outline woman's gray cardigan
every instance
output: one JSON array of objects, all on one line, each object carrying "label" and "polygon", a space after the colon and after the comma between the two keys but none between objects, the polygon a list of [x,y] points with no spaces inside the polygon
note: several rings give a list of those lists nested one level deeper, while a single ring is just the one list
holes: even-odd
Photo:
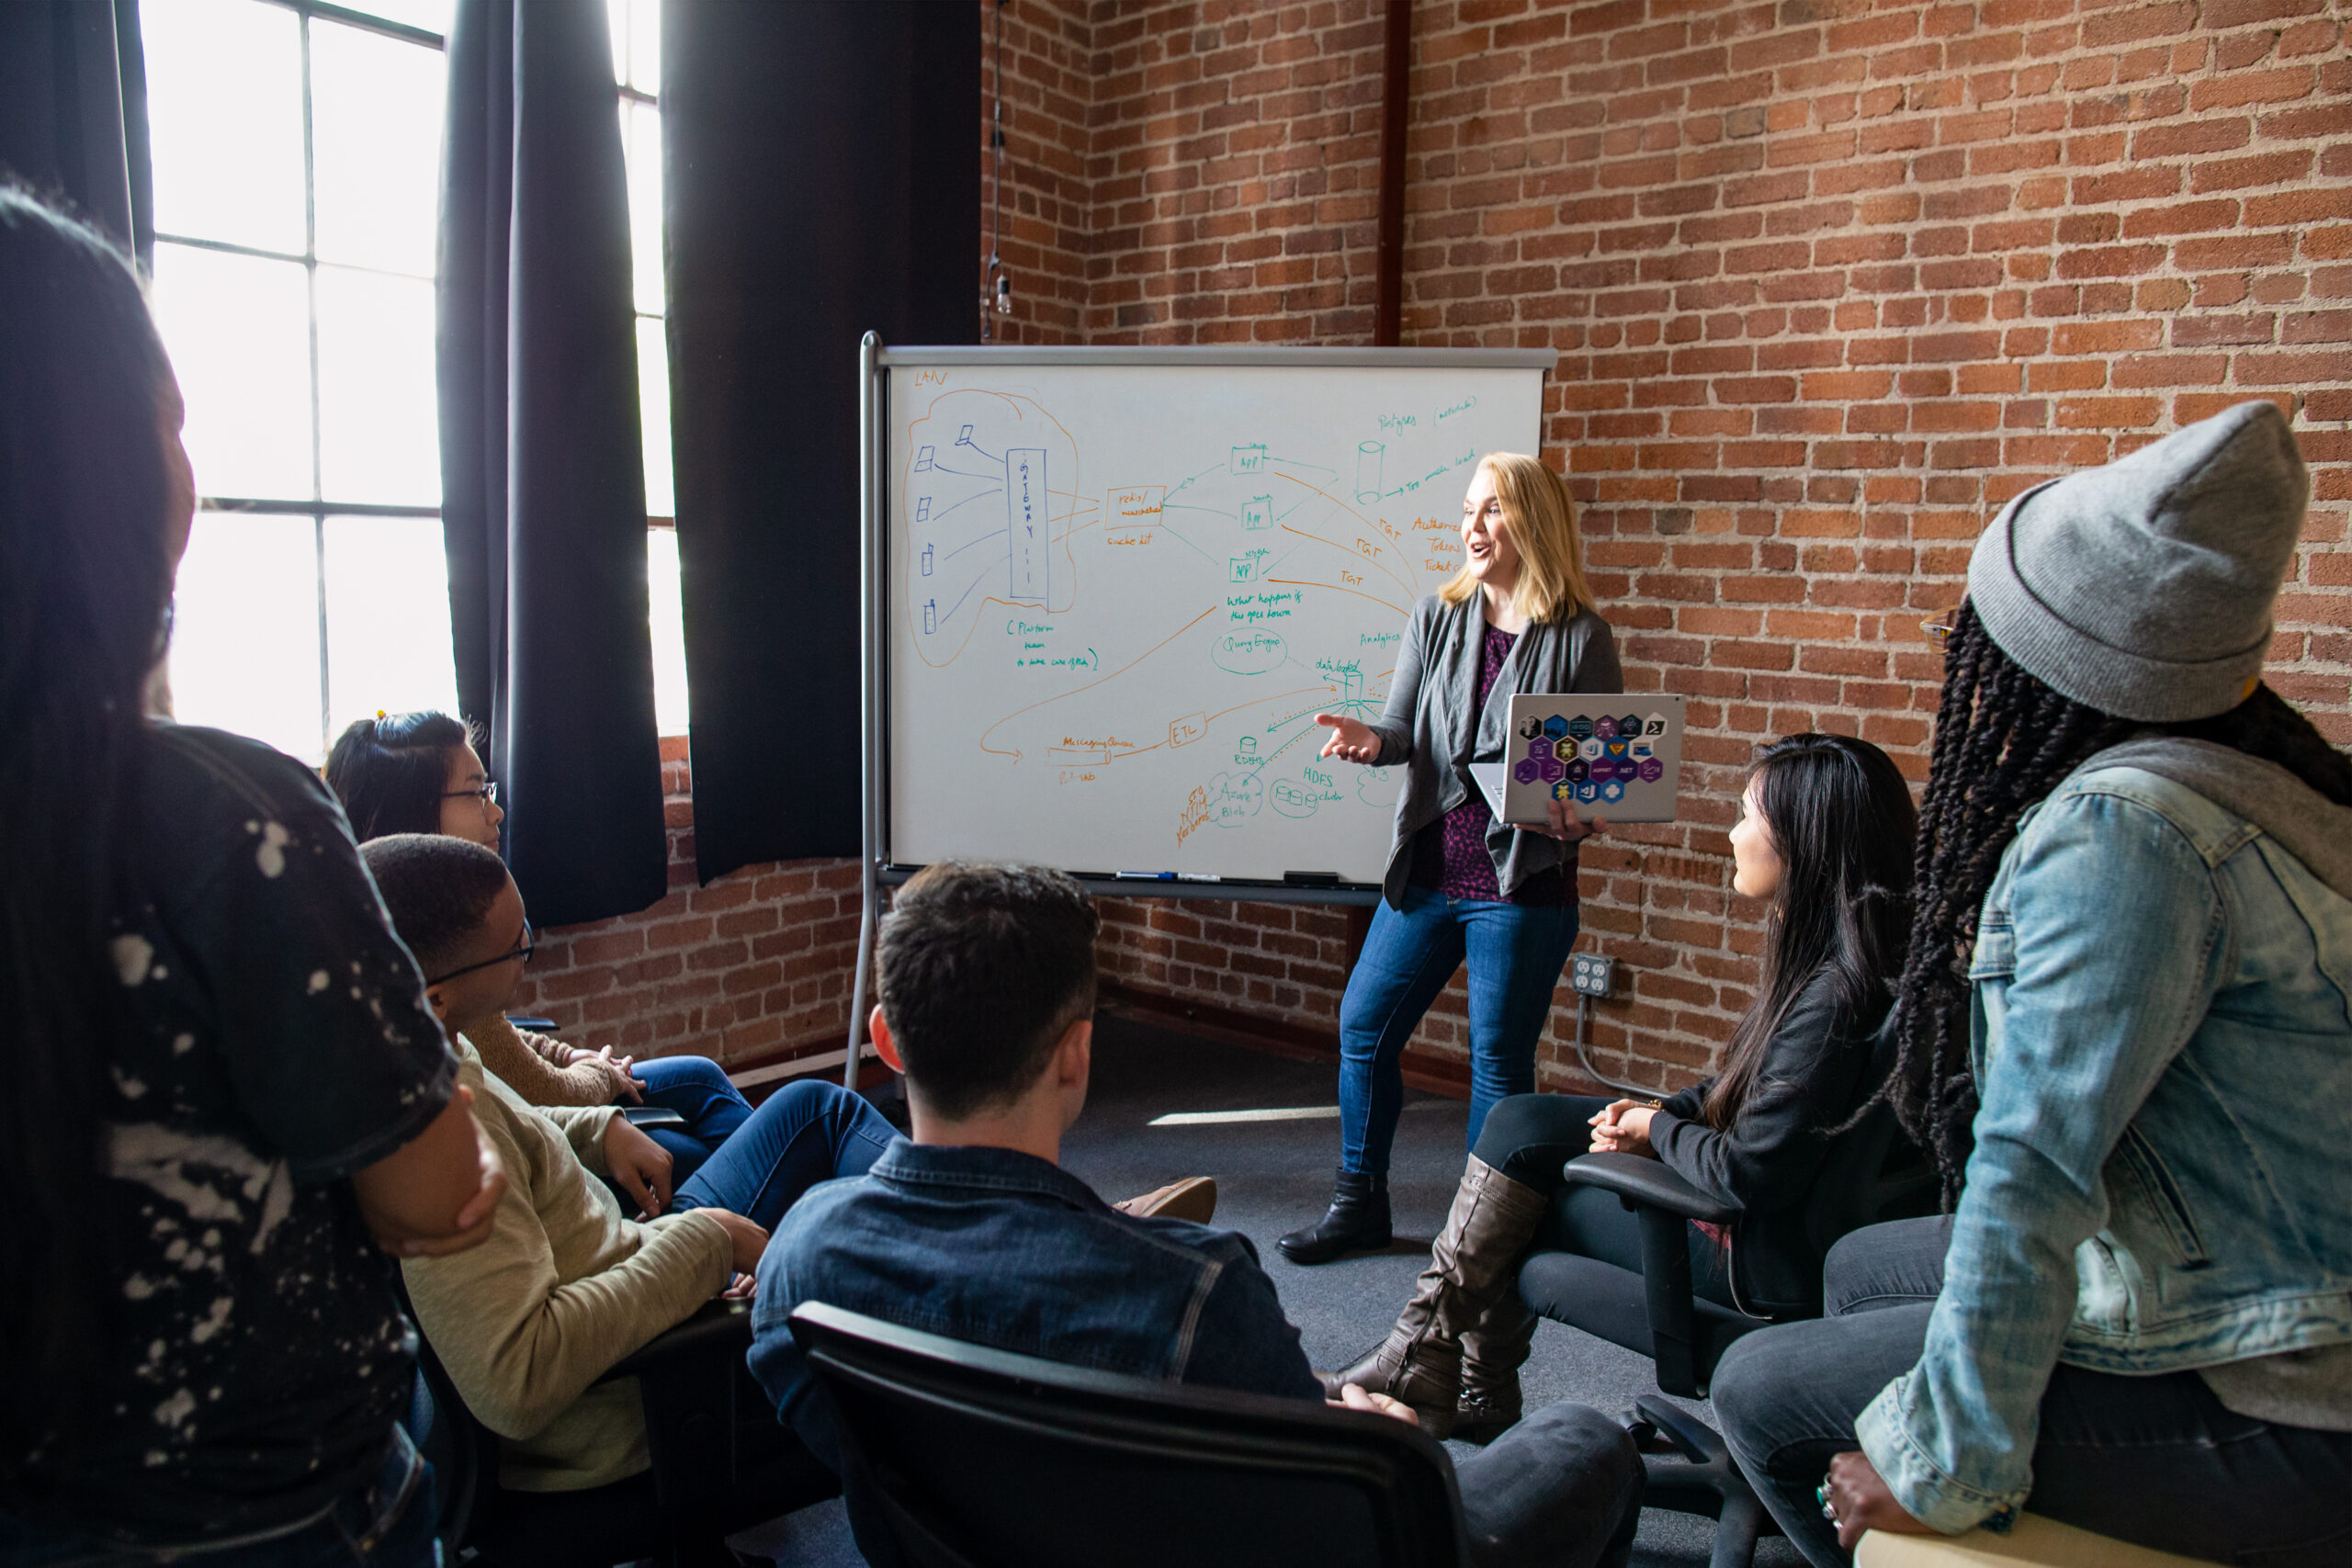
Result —
[{"label": "woman's gray cardigan", "polygon": [[[1378,765],[1408,768],[1382,892],[1388,904],[1398,908],[1410,874],[1414,836],[1463,802],[1471,787],[1466,763],[1503,761],[1512,694],[1623,692],[1623,676],[1610,627],[1596,613],[1587,609],[1564,621],[1530,624],[1508,654],[1483,709],[1472,716],[1482,664],[1486,623],[1481,594],[1456,605],[1433,593],[1416,604],[1391,682],[1385,711],[1370,727],[1380,740]],[[1532,876],[1563,863],[1573,879],[1577,850],[1548,836],[1494,821],[1486,837],[1506,897]]]}]

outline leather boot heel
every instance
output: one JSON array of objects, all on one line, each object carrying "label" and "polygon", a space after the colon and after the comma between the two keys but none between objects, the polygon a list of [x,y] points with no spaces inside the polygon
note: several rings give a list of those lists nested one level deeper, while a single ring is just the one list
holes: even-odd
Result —
[{"label": "leather boot heel", "polygon": [[1522,1416],[1523,1401],[1519,1371],[1531,1352],[1536,1320],[1513,1287],[1508,1287],[1463,1337],[1462,1382],[1453,1436],[1482,1446],[1515,1426]]},{"label": "leather boot heel", "polygon": [[1338,1173],[1333,1194],[1326,1214],[1316,1224],[1281,1236],[1275,1244],[1279,1251],[1291,1261],[1306,1267],[1329,1262],[1352,1251],[1377,1250],[1388,1247],[1393,1238],[1385,1173],[1351,1172],[1342,1168]]}]

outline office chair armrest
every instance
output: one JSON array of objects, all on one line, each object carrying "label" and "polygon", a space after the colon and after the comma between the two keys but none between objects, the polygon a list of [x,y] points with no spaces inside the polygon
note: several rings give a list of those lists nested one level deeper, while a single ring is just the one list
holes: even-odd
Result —
[{"label": "office chair armrest", "polygon": [[1593,1186],[1617,1194],[1630,1207],[1637,1205],[1661,1209],[1680,1218],[1726,1225],[1740,1216],[1740,1208],[1716,1201],[1655,1158],[1636,1155],[1604,1153],[1581,1156],[1567,1162],[1563,1174],[1569,1183]]},{"label": "office chair armrest", "polygon": [[656,1376],[683,1364],[711,1365],[740,1360],[748,1350],[751,1338],[750,1303],[715,1299],[700,1307],[695,1314],[616,1363],[596,1382],[601,1382],[621,1378]]},{"label": "office chair armrest", "polygon": [[628,1377],[638,1378],[657,1500],[663,1512],[676,1518],[718,1506],[757,1455],[744,1451],[741,1416],[750,1412],[771,1438],[780,1432],[758,1391],[749,1388],[745,1359],[751,1338],[751,1315],[748,1303],[715,1300],[609,1369],[599,1382]]}]

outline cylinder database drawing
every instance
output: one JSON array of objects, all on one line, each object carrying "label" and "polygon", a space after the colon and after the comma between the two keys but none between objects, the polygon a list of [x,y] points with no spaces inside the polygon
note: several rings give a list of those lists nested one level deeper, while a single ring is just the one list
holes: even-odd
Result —
[{"label": "cylinder database drawing", "polygon": [[1046,604],[1049,598],[1049,554],[1051,525],[1045,449],[1011,448],[1005,454],[1007,530],[1010,550],[1010,598],[1015,602]]},{"label": "cylinder database drawing", "polygon": [[1385,443],[1367,440],[1359,444],[1354,500],[1360,504],[1376,503],[1382,497],[1382,472]]}]

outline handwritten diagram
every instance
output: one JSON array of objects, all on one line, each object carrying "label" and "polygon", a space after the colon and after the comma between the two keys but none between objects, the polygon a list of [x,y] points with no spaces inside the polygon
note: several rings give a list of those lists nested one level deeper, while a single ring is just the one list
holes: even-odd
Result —
[{"label": "handwritten diagram", "polygon": [[1319,711],[1373,719],[1383,710],[1411,605],[1460,570],[1460,497],[1482,452],[1534,446],[1540,376],[1521,370],[1059,367],[893,370],[889,477],[891,856],[903,862],[961,856],[1032,859],[1076,869],[1277,878],[1289,870],[1335,871],[1350,881],[1377,881],[1387,856],[1397,771],[1320,761]]}]

